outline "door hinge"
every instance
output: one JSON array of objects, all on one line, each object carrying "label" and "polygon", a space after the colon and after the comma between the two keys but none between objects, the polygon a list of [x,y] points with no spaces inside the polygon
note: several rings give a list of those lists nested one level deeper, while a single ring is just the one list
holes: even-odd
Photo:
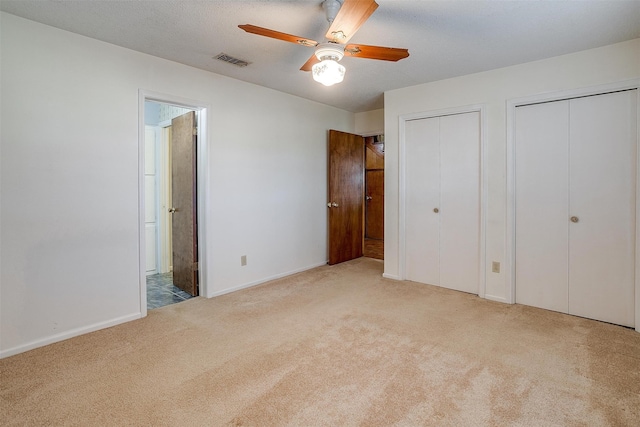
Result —
[{"label": "door hinge", "polygon": [[193,130],[193,135],[196,136],[197,136],[197,127],[194,127]]},{"label": "door hinge", "polygon": [[198,262],[196,262],[192,264],[192,271],[198,271]]}]

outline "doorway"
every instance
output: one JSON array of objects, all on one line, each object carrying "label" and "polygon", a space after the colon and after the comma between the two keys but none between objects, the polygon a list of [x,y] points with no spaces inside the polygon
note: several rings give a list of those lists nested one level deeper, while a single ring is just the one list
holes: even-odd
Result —
[{"label": "doorway", "polygon": [[382,135],[364,137],[359,135],[334,130],[330,130],[328,144],[328,264],[332,265],[364,256],[382,260],[384,252],[384,140]]},{"label": "doorway", "polygon": [[141,312],[180,302],[201,294],[202,273],[201,262],[202,252],[198,247],[199,237],[202,233],[198,221],[201,208],[200,197],[204,186],[199,177],[203,175],[198,164],[202,164],[206,116],[206,108],[195,103],[187,103],[141,95],[141,109],[140,122],[144,131],[144,139],[141,168],[144,172],[141,185],[144,196],[141,201],[141,215],[143,219],[140,247],[143,254],[141,258]]},{"label": "doorway", "polygon": [[365,229],[363,255],[367,257],[384,260],[384,135],[365,136]]}]

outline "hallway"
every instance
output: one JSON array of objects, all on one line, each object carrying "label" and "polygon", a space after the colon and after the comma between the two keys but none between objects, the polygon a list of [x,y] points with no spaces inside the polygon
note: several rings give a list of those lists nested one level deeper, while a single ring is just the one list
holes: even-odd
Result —
[{"label": "hallway", "polygon": [[189,294],[173,285],[173,277],[171,271],[170,273],[150,275],[146,277],[147,285],[147,309],[153,309],[181,302],[193,297]]}]

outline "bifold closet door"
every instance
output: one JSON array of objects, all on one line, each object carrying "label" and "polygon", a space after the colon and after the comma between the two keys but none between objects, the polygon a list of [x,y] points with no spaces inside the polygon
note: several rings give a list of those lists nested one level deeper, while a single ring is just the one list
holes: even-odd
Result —
[{"label": "bifold closet door", "polygon": [[570,222],[569,247],[569,313],[622,325],[634,326],[635,242],[636,133],[636,91],[621,92],[574,99],[570,103],[570,180],[569,201],[570,215],[576,222]]},{"label": "bifold closet door", "polygon": [[440,286],[471,293],[478,294],[479,261],[480,209],[480,113],[475,112],[440,117],[440,156],[441,160],[440,181]]},{"label": "bifold closet door", "polygon": [[475,112],[408,121],[405,126],[405,270],[407,279],[472,293],[478,294],[479,254],[480,135],[480,114]]},{"label": "bifold closet door", "polygon": [[436,285],[440,284],[440,256],[439,252],[440,242],[440,215],[433,210],[438,208],[440,203],[440,144],[439,117],[407,121],[405,128],[405,264],[407,280]]},{"label": "bifold closet door", "polygon": [[569,101],[559,101],[516,108],[516,172],[515,213],[516,223],[515,242],[516,264],[516,303],[567,313],[568,309],[568,255],[569,211],[568,206],[569,166]]},{"label": "bifold closet door", "polygon": [[636,117],[636,91],[619,92],[525,106],[516,108],[516,184],[515,199],[516,302],[627,326],[634,326],[635,253]]}]

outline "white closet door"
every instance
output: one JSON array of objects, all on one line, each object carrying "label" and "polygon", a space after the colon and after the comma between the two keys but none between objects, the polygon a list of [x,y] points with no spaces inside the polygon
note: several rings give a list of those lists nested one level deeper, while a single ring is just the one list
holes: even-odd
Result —
[{"label": "white closet door", "polygon": [[406,279],[414,281],[435,285],[439,284],[440,278],[439,265],[440,261],[439,248],[440,243],[439,232],[439,215],[432,210],[440,205],[440,153],[439,118],[434,118],[407,121],[405,129],[405,257]]},{"label": "white closet door", "polygon": [[515,217],[516,221],[515,245],[516,267],[516,302],[523,304],[567,313],[568,307],[568,253],[569,211],[568,207],[569,121],[569,100],[516,107],[515,179],[516,191]]},{"label": "white closet door", "polygon": [[476,112],[440,117],[440,151],[441,155],[440,186],[440,286],[476,294],[478,293],[479,257],[479,229],[480,151],[480,114]]},{"label": "white closet door", "polygon": [[407,279],[477,294],[479,279],[480,146],[480,115],[476,112],[408,121],[405,128],[405,266]]},{"label": "white closet door", "polygon": [[516,111],[515,178],[516,302],[623,325],[634,327],[635,251],[637,132],[636,90],[519,107]]},{"label": "white closet door", "polygon": [[570,100],[570,215],[577,217],[578,222],[570,223],[569,290],[569,313],[581,316],[628,326],[634,326],[635,213],[636,149],[636,90]]}]

